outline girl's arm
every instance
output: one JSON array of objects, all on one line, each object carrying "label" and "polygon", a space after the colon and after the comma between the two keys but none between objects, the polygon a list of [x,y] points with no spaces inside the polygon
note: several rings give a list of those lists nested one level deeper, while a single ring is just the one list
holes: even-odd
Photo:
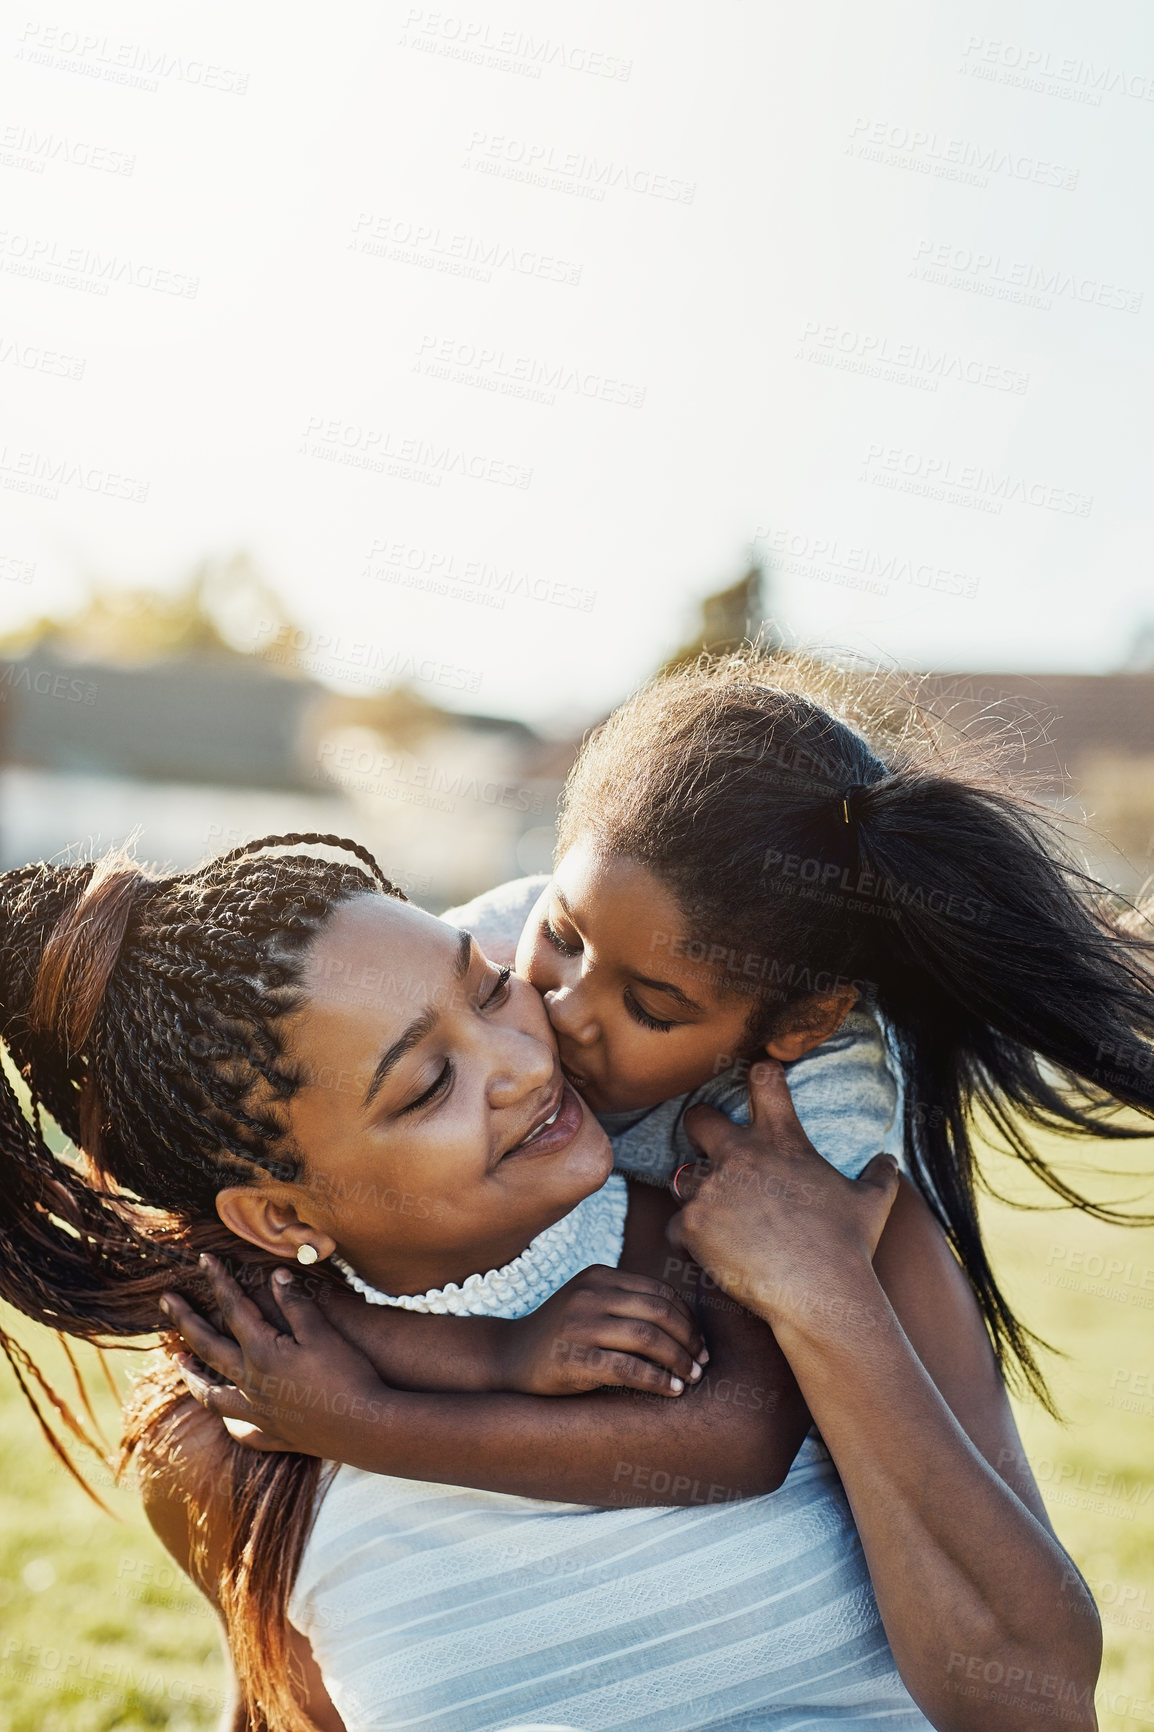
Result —
[{"label": "girl's arm", "polygon": [[[273,1286],[291,1334],[274,1329],[216,1260],[210,1260],[214,1289],[230,1338],[216,1331],[175,1294],[169,1297],[170,1312],[186,1344],[231,1385],[211,1386],[187,1364],[186,1377],[197,1398],[223,1418],[260,1429],[259,1445],[301,1450],[371,1471],[583,1504],[693,1505],[761,1494],[780,1486],[810,1423],[783,1355],[762,1322],[715,1290],[701,1295],[699,1314],[709,1356],[704,1376],[675,1399],[622,1389],[553,1398],[521,1394],[427,1394],[397,1390],[382,1382],[368,1358],[332,1327],[297,1282]],[[635,1273],[670,1270],[692,1286],[697,1271],[688,1260],[672,1257],[663,1233],[672,1201],[642,1187],[643,1199],[626,1241]]]},{"label": "girl's arm", "polygon": [[[897,1667],[912,1695],[940,1732],[1019,1732],[1050,1716],[1081,1732],[1097,1727],[1092,1699],[1102,1651],[1098,1615],[1081,1577],[1053,1535],[1021,1449],[1000,1377],[969,1285],[920,1198],[899,1184],[894,1164],[879,1159],[856,1184],[841,1177],[816,1155],[797,1122],[780,1067],[767,1065],[753,1081],[754,1123],[746,1130],[703,1108],[693,1114],[692,1134],[709,1155],[709,1167],[671,1231],[720,1282],[771,1323],[848,1492]],[[884,1271],[902,1305],[904,1328],[878,1277]]]}]

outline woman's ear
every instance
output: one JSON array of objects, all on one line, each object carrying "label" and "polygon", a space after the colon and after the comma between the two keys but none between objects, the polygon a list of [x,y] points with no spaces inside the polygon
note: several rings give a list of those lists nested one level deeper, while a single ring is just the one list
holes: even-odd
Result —
[{"label": "woman's ear", "polygon": [[841,1025],[845,1017],[858,1001],[857,988],[848,987],[830,995],[812,995],[798,1002],[788,1014],[792,1018],[764,1044],[768,1056],[784,1062],[793,1061],[831,1037]]},{"label": "woman's ear", "polygon": [[215,1200],[218,1216],[226,1227],[237,1236],[287,1261],[297,1261],[299,1248],[307,1245],[316,1253],[315,1257],[306,1257],[303,1261],[312,1262],[326,1259],[336,1248],[336,1243],[328,1234],[302,1221],[291,1204],[276,1201],[258,1185],[229,1187],[218,1192]]}]

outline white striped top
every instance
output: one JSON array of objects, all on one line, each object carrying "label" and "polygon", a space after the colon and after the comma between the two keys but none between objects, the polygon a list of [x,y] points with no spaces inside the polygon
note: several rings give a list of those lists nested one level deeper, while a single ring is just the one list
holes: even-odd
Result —
[{"label": "white striped top", "polygon": [[642,1485],[664,1490],[660,1464],[620,1464],[621,1507],[578,1506],[336,1468],[322,1497],[290,1602],[290,1619],[309,1639],[335,1706],[350,1732],[708,1732],[794,1732],[825,1727],[845,1732],[928,1732],[929,1726],[901,1683],[885,1636],[856,1529],[835,1469],[816,1435],[809,1437],[778,1493],[728,1502],[724,1487],[695,1486],[690,1507],[628,1507]]},{"label": "white striped top", "polygon": [[930,1732],[897,1675],[846,1500],[825,1450],[810,1438],[780,1491],[765,1497],[696,1507],[592,1508],[373,1475],[341,1466],[323,1499],[292,1598],[290,1620],[309,1637],[329,1692],[349,1732],[420,1728],[427,1732],[525,1732],[530,1726],[576,1732],[793,1732],[824,1727],[846,1732]]}]

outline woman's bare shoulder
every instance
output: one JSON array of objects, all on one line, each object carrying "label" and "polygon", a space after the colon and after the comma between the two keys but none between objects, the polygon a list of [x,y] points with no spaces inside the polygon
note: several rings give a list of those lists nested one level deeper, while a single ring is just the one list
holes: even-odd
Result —
[{"label": "woman's bare shoulder", "polygon": [[216,1603],[215,1584],[221,1572],[214,1566],[223,1560],[216,1536],[224,1532],[227,1509],[228,1468],[231,1442],[220,1420],[189,1396],[173,1408],[162,1425],[154,1426],[144,1435],[134,1454],[145,1515],[163,1545],[194,1582]]}]

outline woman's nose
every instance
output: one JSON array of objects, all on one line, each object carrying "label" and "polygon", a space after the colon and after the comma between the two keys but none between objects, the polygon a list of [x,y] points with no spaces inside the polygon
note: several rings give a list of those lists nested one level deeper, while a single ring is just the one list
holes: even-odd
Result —
[{"label": "woman's nose", "polygon": [[507,1044],[489,1077],[488,1096],[491,1105],[499,1108],[515,1106],[522,1100],[546,1087],[553,1081],[557,1067],[556,1050],[551,1040],[519,1032]]},{"label": "woman's nose", "polygon": [[598,1038],[598,1027],[587,1002],[579,992],[568,986],[544,993],[544,999],[550,1022],[557,1034],[576,1045],[583,1047],[591,1046]]}]

